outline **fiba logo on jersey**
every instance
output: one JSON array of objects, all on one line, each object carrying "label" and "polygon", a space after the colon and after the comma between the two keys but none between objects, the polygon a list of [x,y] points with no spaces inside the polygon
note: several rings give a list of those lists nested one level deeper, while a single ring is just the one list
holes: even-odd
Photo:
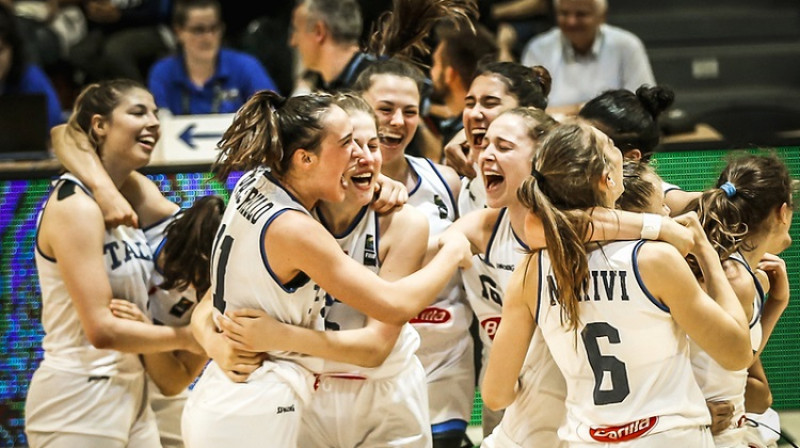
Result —
[{"label": "fiba logo on jersey", "polygon": [[448,217],[448,213],[449,211],[445,203],[439,195],[434,195],[433,201],[436,206],[437,206],[439,213],[439,218],[441,219],[445,219]]},{"label": "fiba logo on jersey", "polygon": [[377,259],[375,249],[374,236],[368,234],[365,239],[364,256],[364,266],[377,266]]}]

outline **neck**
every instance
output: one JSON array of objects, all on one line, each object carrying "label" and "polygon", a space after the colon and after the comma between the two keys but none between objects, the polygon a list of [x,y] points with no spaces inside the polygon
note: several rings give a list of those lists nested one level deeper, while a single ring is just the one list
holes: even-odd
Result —
[{"label": "neck", "polygon": [[320,195],[315,194],[312,186],[308,185],[308,181],[292,175],[289,173],[280,177],[276,175],[273,175],[281,184],[306,210],[310,211],[320,200]]},{"label": "neck", "polygon": [[318,209],[319,212],[329,227],[328,230],[335,235],[340,235],[351,225],[364,205],[345,200],[344,202],[335,204],[324,201],[320,202]]},{"label": "neck", "polygon": [[[752,250],[747,250],[740,248],[740,252],[750,267],[754,270],[757,268],[758,264],[762,259],[767,252],[766,246],[763,242],[755,245]],[[750,247],[750,244],[743,244],[747,246]],[[752,243],[752,241],[747,241],[747,243]]]},{"label": "neck", "polygon": [[343,45],[335,44],[331,44],[325,52],[324,50],[320,56],[319,71],[325,83],[329,83],[336,79],[344,70],[351,58],[359,51],[359,47],[355,44],[347,44]]},{"label": "neck", "polygon": [[203,86],[214,74],[216,68],[216,64],[214,60],[199,59],[186,57],[185,60],[187,72],[191,81],[198,86]]},{"label": "neck", "polygon": [[404,156],[400,156],[393,160],[388,162],[384,161],[381,171],[384,175],[396,181],[404,183],[409,190],[410,191],[416,181],[416,176],[413,175],[413,172],[410,167]]},{"label": "neck", "polygon": [[515,200],[514,202],[507,207],[512,229],[517,236],[528,244],[526,240],[524,231],[525,229],[525,219],[528,209],[519,202]]},{"label": "neck", "polygon": [[123,183],[127,180],[129,176],[135,169],[130,167],[125,166],[121,166],[117,163],[105,163],[104,161],[103,165],[110,178],[116,187],[120,189]]}]

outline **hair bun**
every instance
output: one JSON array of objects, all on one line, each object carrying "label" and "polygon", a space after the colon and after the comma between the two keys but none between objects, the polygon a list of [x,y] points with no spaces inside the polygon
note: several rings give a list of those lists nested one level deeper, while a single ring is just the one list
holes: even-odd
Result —
[{"label": "hair bun", "polygon": [[666,109],[673,104],[675,96],[674,92],[669,87],[663,86],[653,86],[643,85],[636,90],[636,95],[639,100],[647,111],[655,118],[656,118]]},{"label": "hair bun", "polygon": [[531,67],[535,81],[540,84],[545,97],[549,96],[551,88],[552,82],[552,78],[548,70],[544,66],[539,65]]}]

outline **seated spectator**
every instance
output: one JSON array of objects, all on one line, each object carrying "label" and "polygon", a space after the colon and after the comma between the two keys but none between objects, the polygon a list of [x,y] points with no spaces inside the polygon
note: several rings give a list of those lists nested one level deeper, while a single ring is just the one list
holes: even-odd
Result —
[{"label": "seated spectator", "polygon": [[556,113],[576,114],[580,105],[606,90],[623,88],[634,91],[643,84],[654,85],[655,81],[643,43],[630,32],[605,24],[607,5],[606,0],[555,0],[558,27],[531,40],[523,52],[521,62],[526,66],[542,65],[548,69],[554,79],[549,103]]},{"label": "seated spectator", "polygon": [[276,90],[275,84],[255,57],[237,51],[221,48],[224,25],[221,20],[220,5],[217,0],[178,0],[173,15],[173,26],[181,49],[179,53],[161,60],[152,67],[148,81],[148,86],[160,108],[166,108],[176,115],[220,113],[233,113],[254,93],[260,90]]},{"label": "seated spectator", "polygon": [[5,6],[0,4],[0,95],[15,94],[41,94],[45,96],[47,101],[48,121],[48,129],[59,124],[63,123],[60,104],[54,88],[44,72],[37,66],[27,63],[23,42],[17,26],[16,20],[12,11]]}]

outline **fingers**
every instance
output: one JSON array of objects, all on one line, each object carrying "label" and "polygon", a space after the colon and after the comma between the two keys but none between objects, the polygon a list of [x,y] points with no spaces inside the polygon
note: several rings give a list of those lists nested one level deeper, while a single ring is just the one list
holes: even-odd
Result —
[{"label": "fingers", "polygon": [[250,318],[258,318],[263,317],[267,314],[263,310],[249,309],[239,309],[234,311],[229,311],[224,314],[235,322],[237,319]]},{"label": "fingers", "polygon": [[475,178],[477,174],[465,153],[465,142],[458,142],[452,141],[444,148],[446,164],[454,168],[459,175],[466,176],[470,178]]},{"label": "fingers", "polygon": [[131,302],[119,299],[112,299],[109,305],[109,308],[113,315],[119,318],[136,321],[147,322],[148,320],[139,308]]}]

